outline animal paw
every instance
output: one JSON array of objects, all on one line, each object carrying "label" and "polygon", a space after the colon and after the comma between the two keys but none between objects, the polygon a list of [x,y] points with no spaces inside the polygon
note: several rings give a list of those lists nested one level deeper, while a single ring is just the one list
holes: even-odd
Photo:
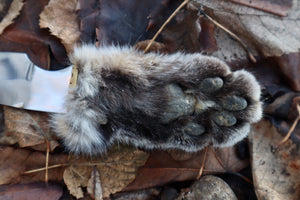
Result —
[{"label": "animal paw", "polygon": [[[218,76],[218,71],[223,72],[217,68],[213,76],[204,77],[199,83],[190,88],[179,87],[180,83],[165,86],[170,98],[166,111],[162,113],[161,122],[170,124],[181,123],[183,124],[180,131],[177,127],[173,134],[180,138],[179,143],[183,141],[181,149],[192,151],[199,150],[209,143],[219,147],[231,146],[242,139],[247,136],[250,128],[250,124],[256,122],[262,118],[262,105],[260,101],[260,86],[252,74],[246,71],[242,70],[231,72],[226,69],[226,73],[220,73]],[[188,147],[184,143],[189,140]],[[225,64],[223,68],[228,68]],[[176,149],[180,146],[176,144]],[[205,69],[212,70],[205,67]]]},{"label": "animal paw", "polygon": [[248,135],[250,124],[262,119],[262,105],[260,101],[260,86],[252,74],[243,70],[232,72],[226,64],[218,59],[200,54],[189,54],[177,53],[170,55],[164,55],[153,53],[145,54],[128,47],[106,46],[99,48],[90,45],[74,48],[74,53],[70,56],[71,62],[79,68],[78,79],[76,88],[70,92],[66,101],[67,112],[63,114],[57,114],[53,116],[52,123],[57,135],[61,138],[67,149],[76,153],[93,154],[103,153],[107,148],[115,143],[124,142],[146,149],[158,148],[163,149],[181,149],[187,151],[198,151],[210,144],[221,147],[233,145]]}]

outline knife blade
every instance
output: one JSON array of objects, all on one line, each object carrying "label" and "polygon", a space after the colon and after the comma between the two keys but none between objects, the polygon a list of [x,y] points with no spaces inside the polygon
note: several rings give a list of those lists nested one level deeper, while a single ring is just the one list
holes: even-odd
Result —
[{"label": "knife blade", "polygon": [[71,77],[73,65],[64,69],[55,71],[47,71],[33,64],[25,53],[5,52],[0,52],[0,104],[31,110],[50,112],[61,113],[65,112],[64,101],[67,94],[68,94],[69,84]]}]

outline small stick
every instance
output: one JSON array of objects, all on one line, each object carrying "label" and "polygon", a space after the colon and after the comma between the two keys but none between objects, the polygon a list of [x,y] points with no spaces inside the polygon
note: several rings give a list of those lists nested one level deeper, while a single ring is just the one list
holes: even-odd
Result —
[{"label": "small stick", "polygon": [[206,161],[206,157],[208,149],[208,146],[207,148],[206,146],[205,151],[202,163],[200,168],[199,171],[198,175],[196,179],[199,180],[203,173],[204,167]]},{"label": "small stick", "polygon": [[170,16],[164,23],[157,32],[154,36],[150,41],[144,51],[145,54],[149,49],[154,41],[161,32],[174,16],[178,13],[180,9],[184,7],[190,0],[184,0],[186,1],[182,2],[179,6]]},{"label": "small stick", "polygon": [[250,51],[248,47],[245,43],[245,42],[241,41],[243,40],[241,39],[235,34],[219,23],[213,19],[203,11],[201,9],[200,12],[202,14],[214,24],[226,32],[231,36],[237,40],[243,47],[246,51],[249,57],[252,62],[256,63],[256,60],[254,56]]},{"label": "small stick", "polygon": [[46,139],[46,143],[47,149],[46,154],[46,158],[45,169],[46,167],[45,176],[45,182],[48,183],[48,173],[49,159],[50,145],[49,140]]},{"label": "small stick", "polygon": [[[32,170],[27,171],[22,174],[27,174],[36,173],[37,172],[46,170],[46,167],[42,168],[40,168]],[[70,164],[55,164],[57,165],[48,166],[48,169],[52,169],[55,168],[68,166]]]},{"label": "small stick", "polygon": [[297,103],[297,107],[298,115],[296,119],[295,119],[289,131],[285,137],[277,144],[277,148],[288,140],[291,135],[291,134],[294,130],[300,119],[300,105],[298,104]]},{"label": "small stick", "polygon": [[227,173],[235,175],[241,178],[245,181],[248,182],[248,183],[253,185],[253,181],[245,176],[239,173],[235,172],[227,172]]},{"label": "small stick", "polygon": [[211,150],[213,153],[215,157],[223,169],[226,170],[226,168],[222,161],[221,161],[219,157],[214,150],[215,149],[211,149]]}]

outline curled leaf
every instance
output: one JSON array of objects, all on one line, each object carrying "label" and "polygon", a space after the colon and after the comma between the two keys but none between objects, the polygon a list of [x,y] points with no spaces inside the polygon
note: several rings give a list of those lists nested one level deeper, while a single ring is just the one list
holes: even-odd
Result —
[{"label": "curled leaf", "polygon": [[6,27],[13,23],[13,20],[19,15],[24,3],[23,2],[22,0],[13,0],[10,4],[10,1],[1,1],[0,6],[0,17],[2,17],[1,14],[3,14],[6,16],[2,16],[5,18],[0,19],[0,34],[2,34],[2,33]]},{"label": "curled leaf", "polygon": [[40,20],[39,24],[41,28],[49,28],[51,33],[61,39],[63,44],[68,52],[72,52],[73,47],[76,42],[79,38],[80,34],[78,20],[76,10],[77,12],[77,8],[78,0],[51,0],[48,4],[44,9],[40,15]]}]

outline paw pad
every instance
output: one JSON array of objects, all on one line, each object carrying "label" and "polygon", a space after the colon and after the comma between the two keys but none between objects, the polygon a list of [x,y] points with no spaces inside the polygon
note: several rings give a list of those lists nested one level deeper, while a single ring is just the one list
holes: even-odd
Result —
[{"label": "paw pad", "polygon": [[243,97],[232,96],[228,96],[224,98],[223,98],[221,103],[223,108],[230,111],[239,111],[245,109],[247,107],[247,103],[246,99],[242,98]]},{"label": "paw pad", "polygon": [[163,123],[167,123],[181,116],[186,115],[191,115],[194,111],[194,106],[196,101],[194,97],[190,95],[185,94],[179,86],[175,84],[171,84],[167,86],[166,85],[166,89],[170,98],[168,103],[168,107],[166,111],[167,112],[162,113],[161,120]]},{"label": "paw pad", "polygon": [[220,112],[222,113],[216,113],[213,117],[214,122],[220,126],[223,126],[228,127],[232,126],[236,124],[237,120],[232,114],[226,113]]},{"label": "paw pad", "polygon": [[207,78],[203,80],[200,84],[200,90],[204,91],[202,92],[212,93],[217,91],[223,87],[223,80],[219,77],[216,77],[212,78]]},{"label": "paw pad", "polygon": [[191,122],[189,123],[185,126],[184,125],[183,130],[186,134],[190,135],[192,135],[196,136],[201,135],[205,132],[205,128],[202,125]]}]

